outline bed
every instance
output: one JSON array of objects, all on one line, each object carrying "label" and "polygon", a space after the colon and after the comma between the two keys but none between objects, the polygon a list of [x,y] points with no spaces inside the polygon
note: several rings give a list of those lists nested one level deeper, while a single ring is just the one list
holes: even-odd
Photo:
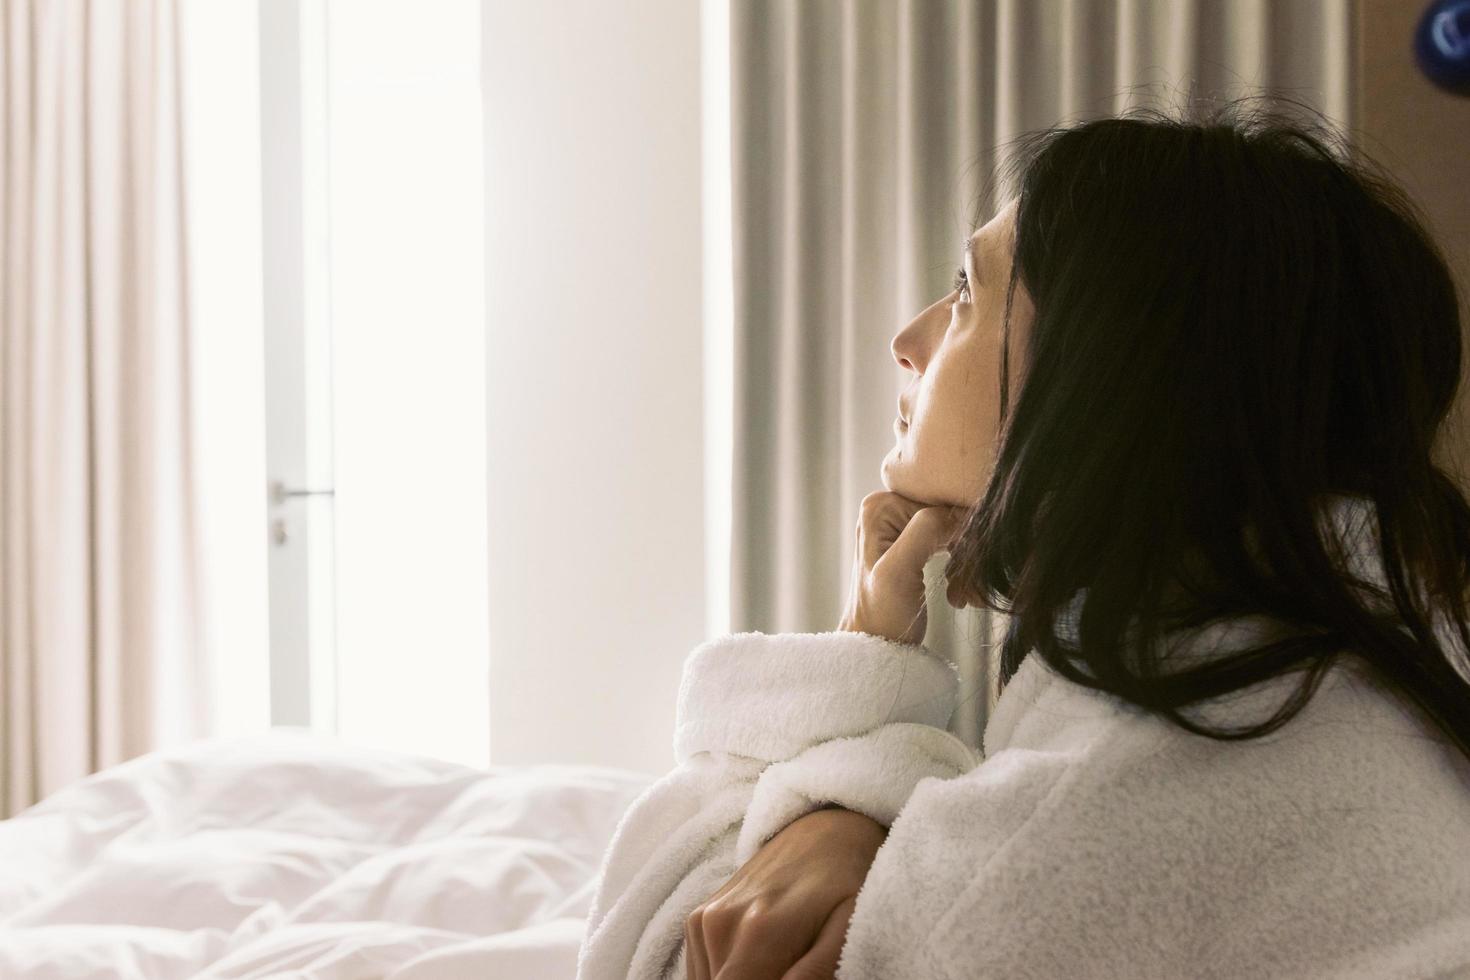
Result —
[{"label": "bed", "polygon": [[260,736],[206,740],[140,757],[71,785],[0,825],[0,978],[251,978],[286,975],[322,978],[572,978],[602,855],[621,815],[656,776],[605,767],[553,765],[477,768],[360,747],[298,729],[276,729]]}]

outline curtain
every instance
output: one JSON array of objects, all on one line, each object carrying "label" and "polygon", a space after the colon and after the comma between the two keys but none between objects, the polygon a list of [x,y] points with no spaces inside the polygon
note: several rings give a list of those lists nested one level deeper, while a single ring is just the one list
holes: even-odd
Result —
[{"label": "curtain", "polygon": [[[841,0],[734,0],[731,10],[734,296],[734,417],[731,630],[833,630],[841,613],[860,499],[882,487],[878,465],[891,446],[894,405],[909,381],[888,350],[894,333],[948,290],[957,251],[1007,142],[1027,131],[1114,114],[1139,104],[1167,108],[1189,97],[1285,96],[1314,107],[1345,128],[1352,125],[1353,0],[971,0],[897,0],[856,4]],[[985,647],[1004,635],[1004,617],[951,609],[943,600],[941,553],[924,570],[933,595],[925,644],[960,666],[963,698],[949,728],[976,749],[996,692],[998,659]],[[1015,191],[996,183],[981,222]]]},{"label": "curtain", "polygon": [[4,0],[0,24],[0,110],[4,113],[0,169],[0,715],[0,815],[10,816],[70,781],[201,730],[208,706],[198,697],[194,508],[190,472],[187,289],[181,179],[176,9],[171,0]]}]

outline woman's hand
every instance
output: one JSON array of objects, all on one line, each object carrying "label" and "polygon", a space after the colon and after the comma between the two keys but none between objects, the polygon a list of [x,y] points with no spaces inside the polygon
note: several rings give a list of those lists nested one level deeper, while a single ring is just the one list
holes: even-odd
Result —
[{"label": "woman's hand", "polygon": [[849,599],[837,630],[862,632],[904,643],[922,643],[927,624],[923,570],[929,558],[938,551],[946,550],[961,527],[965,509],[946,505],[926,505],[887,490],[868,494],[862,502],[858,524]]},{"label": "woman's hand", "polygon": [[799,818],[769,840],[726,884],[687,918],[685,927],[687,980],[832,980],[857,895],[886,836],[886,828],[862,814],[844,809],[823,809]]}]

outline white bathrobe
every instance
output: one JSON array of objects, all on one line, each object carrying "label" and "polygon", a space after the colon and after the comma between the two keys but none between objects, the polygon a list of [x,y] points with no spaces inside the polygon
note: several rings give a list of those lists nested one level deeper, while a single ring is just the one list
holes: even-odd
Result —
[{"label": "white bathrobe", "polygon": [[[1470,975],[1470,763],[1419,710],[1391,695],[1350,657],[1329,672],[1303,713],[1268,737],[1232,743],[1209,740],[1057,675],[1032,653],[1005,688],[983,733],[984,761],[944,728],[957,702],[957,673],[927,649],[859,633],[772,634],[745,632],[708,641],[688,655],[679,692],[674,747],[677,766],[630,806],[610,843],[579,959],[578,980],[684,977],[683,922],[778,831],[830,800],[891,828],[859,893],[837,970],[839,980],[947,978],[1420,978]],[[1294,673],[1191,711],[1200,722],[1235,724],[1265,720],[1301,679]],[[1246,618],[1200,632],[1213,651],[1260,640],[1268,624]]]}]

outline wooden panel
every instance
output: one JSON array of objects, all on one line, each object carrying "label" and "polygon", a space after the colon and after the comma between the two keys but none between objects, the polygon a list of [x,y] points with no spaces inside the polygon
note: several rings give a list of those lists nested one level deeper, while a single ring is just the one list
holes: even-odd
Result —
[{"label": "wooden panel", "polygon": [[[1434,234],[1451,259],[1461,292],[1462,326],[1470,323],[1470,98],[1454,96],[1438,89],[1419,72],[1413,57],[1413,32],[1427,4],[1405,0],[1360,0],[1357,38],[1359,70],[1356,75],[1359,139],[1367,153],[1390,168],[1428,215]],[[1470,490],[1470,401],[1463,376],[1460,395],[1442,450],[1451,450],[1442,460],[1457,473],[1462,486]],[[1467,341],[1466,369],[1470,374],[1470,345]]]}]

